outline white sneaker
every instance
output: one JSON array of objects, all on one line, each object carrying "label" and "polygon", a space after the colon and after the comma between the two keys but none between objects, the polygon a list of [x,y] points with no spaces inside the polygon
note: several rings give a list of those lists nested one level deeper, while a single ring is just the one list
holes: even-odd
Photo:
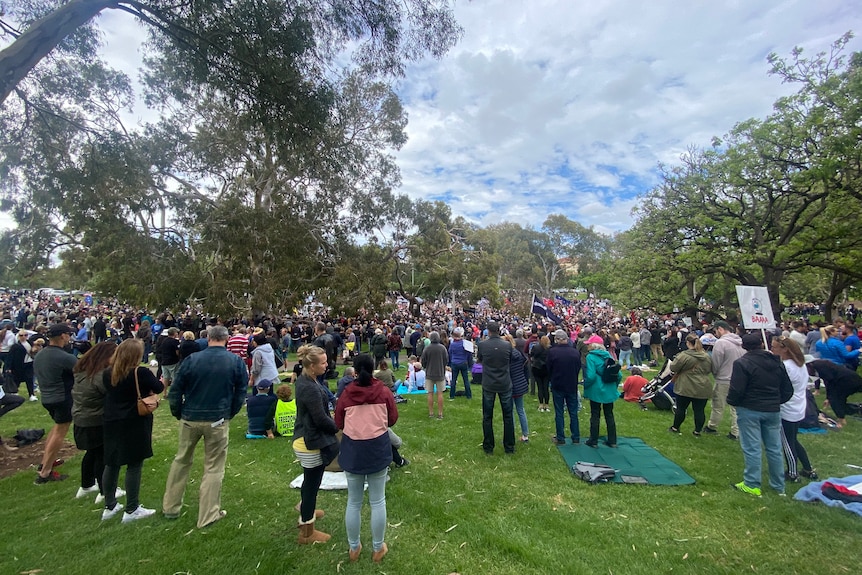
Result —
[{"label": "white sneaker", "polygon": [[32,395],[29,397],[29,401],[34,402],[38,401],[38,398],[34,395]]},{"label": "white sneaker", "polygon": [[87,488],[79,487],[75,496],[76,500],[82,498],[89,494],[100,491],[97,483],[92,486]]},{"label": "white sneaker", "polygon": [[[95,499],[95,504],[99,504],[104,503],[105,498],[103,494],[99,493]],[[117,488],[115,493],[115,497],[118,498],[124,497],[126,493],[123,489]]]},{"label": "white sneaker", "polygon": [[132,512],[127,512],[123,514],[122,523],[128,523],[133,521],[151,516],[155,514],[155,510],[146,508],[142,506],[137,506],[139,507]]},{"label": "white sneaker", "polygon": [[113,509],[104,509],[101,517],[102,521],[110,519],[123,510],[123,504],[117,503]]}]

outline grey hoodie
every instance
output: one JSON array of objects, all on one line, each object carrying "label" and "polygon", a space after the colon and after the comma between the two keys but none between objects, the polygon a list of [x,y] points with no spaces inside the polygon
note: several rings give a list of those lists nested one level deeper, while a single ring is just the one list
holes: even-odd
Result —
[{"label": "grey hoodie", "polygon": [[732,367],[734,362],[745,354],[745,350],[742,347],[742,342],[741,337],[733,333],[727,333],[717,340],[713,347],[712,356],[712,372],[717,383],[722,383],[729,384],[732,373]]}]

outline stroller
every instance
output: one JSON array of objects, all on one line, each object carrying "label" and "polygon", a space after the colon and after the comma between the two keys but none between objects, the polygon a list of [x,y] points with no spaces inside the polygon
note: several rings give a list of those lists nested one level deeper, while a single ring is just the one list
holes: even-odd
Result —
[{"label": "stroller", "polygon": [[657,410],[669,410],[675,413],[676,409],[676,404],[672,378],[671,361],[667,361],[658,375],[657,375],[641,389],[642,394],[638,401],[642,410],[647,410],[646,402],[650,400]]}]

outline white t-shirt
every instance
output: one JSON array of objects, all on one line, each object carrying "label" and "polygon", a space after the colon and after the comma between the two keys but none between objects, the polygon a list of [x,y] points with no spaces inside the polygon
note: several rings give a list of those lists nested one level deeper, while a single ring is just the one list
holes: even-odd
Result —
[{"label": "white t-shirt", "polygon": [[806,405],[806,392],[808,381],[808,371],[805,365],[799,367],[792,359],[786,359],[783,363],[793,386],[793,394],[790,400],[780,405],[780,414],[782,419],[786,421],[793,422],[801,421],[805,417]]},{"label": "white t-shirt", "polygon": [[9,351],[10,347],[16,343],[17,339],[11,328],[6,331],[5,337],[1,343],[0,341],[0,352],[5,353]]}]

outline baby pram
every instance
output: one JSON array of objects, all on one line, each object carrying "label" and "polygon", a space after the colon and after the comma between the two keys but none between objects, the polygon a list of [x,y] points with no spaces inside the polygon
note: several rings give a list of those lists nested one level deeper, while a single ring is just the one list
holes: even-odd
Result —
[{"label": "baby pram", "polygon": [[670,410],[675,413],[676,408],[676,404],[672,378],[673,374],[671,367],[671,361],[667,361],[658,375],[641,388],[642,395],[638,400],[639,404],[643,410],[647,410],[646,402],[651,401],[654,406],[659,410]]}]

